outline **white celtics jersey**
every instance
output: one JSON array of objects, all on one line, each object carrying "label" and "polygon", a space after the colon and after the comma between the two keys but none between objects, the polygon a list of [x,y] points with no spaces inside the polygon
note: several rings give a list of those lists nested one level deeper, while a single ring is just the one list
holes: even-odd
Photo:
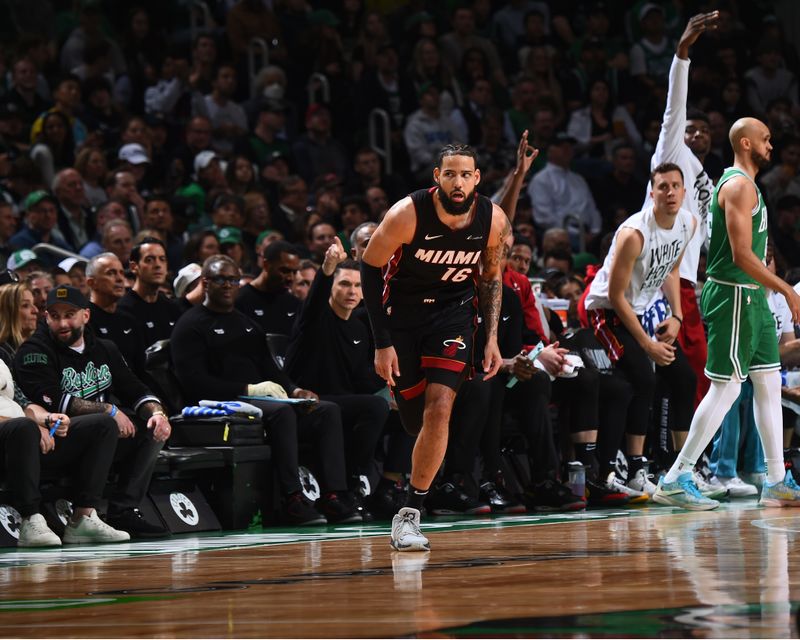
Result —
[{"label": "white celtics jersey", "polygon": [[625,297],[637,315],[641,316],[657,291],[658,291],[677,262],[693,235],[693,218],[691,213],[685,209],[680,209],[671,229],[662,228],[657,223],[651,206],[632,216],[622,223],[616,233],[602,267],[592,282],[585,301],[587,309],[613,308],[608,298],[608,287],[609,277],[616,251],[617,240],[620,230],[630,228],[638,230],[643,238],[643,248],[634,265],[629,284],[625,292]]}]

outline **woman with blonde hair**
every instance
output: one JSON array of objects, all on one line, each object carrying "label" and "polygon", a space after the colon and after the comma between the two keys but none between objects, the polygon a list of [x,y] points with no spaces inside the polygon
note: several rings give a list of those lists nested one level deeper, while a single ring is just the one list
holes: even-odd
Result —
[{"label": "woman with blonde hair", "polygon": [[37,323],[37,312],[32,291],[27,283],[15,283],[0,286],[0,350],[7,361],[12,361],[17,348],[35,331]]}]

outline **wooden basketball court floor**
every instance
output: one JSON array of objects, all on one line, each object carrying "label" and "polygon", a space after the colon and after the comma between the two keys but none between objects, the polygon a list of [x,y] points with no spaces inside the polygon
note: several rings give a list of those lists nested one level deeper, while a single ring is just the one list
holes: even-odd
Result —
[{"label": "wooden basketball court floor", "polygon": [[428,554],[394,553],[388,543],[388,524],[245,532],[176,538],[165,541],[30,551],[0,551],[0,637],[410,637],[437,638],[502,637],[797,637],[795,610],[800,598],[800,510],[758,508],[752,499],[725,503],[719,511],[695,513],[657,506],[561,515],[424,520],[423,528],[434,548]]}]

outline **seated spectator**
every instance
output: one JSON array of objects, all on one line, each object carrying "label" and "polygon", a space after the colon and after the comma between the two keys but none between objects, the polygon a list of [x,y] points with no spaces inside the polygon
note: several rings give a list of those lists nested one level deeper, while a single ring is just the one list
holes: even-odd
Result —
[{"label": "seated spectator", "polygon": [[352,312],[362,301],[360,267],[350,259],[337,237],[327,250],[298,317],[288,349],[285,368],[288,375],[298,384],[319,394],[321,398],[340,406],[344,431],[349,491],[356,493],[360,486],[360,476],[370,476],[377,444],[389,414],[389,404],[385,399],[374,394],[386,386],[375,373],[369,332],[365,324],[352,316]]},{"label": "seated spectator", "polygon": [[145,348],[139,328],[139,324],[126,312],[118,309],[118,303],[125,294],[125,283],[124,268],[118,257],[112,253],[101,253],[90,260],[86,268],[86,279],[89,290],[89,308],[90,313],[88,325],[97,337],[110,340],[115,344],[128,364],[140,379],[146,380],[145,363]]},{"label": "seated spectator", "polygon": [[438,87],[431,83],[425,83],[418,90],[418,97],[420,108],[408,117],[403,133],[404,142],[411,161],[411,170],[416,184],[428,183],[430,179],[430,173],[436,159],[436,155],[443,145],[458,141],[458,132],[449,117],[443,114],[440,109],[440,92]]},{"label": "seated spectator", "polygon": [[17,232],[19,221],[19,217],[15,210],[13,204],[0,198],[0,269],[6,269],[6,263],[13,250],[10,244],[11,237]]},{"label": "seated spectator", "polygon": [[373,220],[378,221],[382,220],[384,215],[389,208],[389,204],[390,204],[387,193],[382,187],[369,187],[365,193],[365,197],[370,208],[370,219]]},{"label": "seated spectator", "polygon": [[305,118],[306,133],[298,137],[292,148],[293,155],[299,175],[309,184],[313,183],[317,177],[330,173],[335,174],[341,181],[346,177],[349,164],[346,151],[342,144],[332,136],[333,126],[331,113],[328,107],[322,104],[314,103],[309,106]]},{"label": "seated spectator", "polygon": [[241,197],[228,193],[222,193],[214,199],[210,214],[210,219],[212,224],[211,228],[218,233],[222,228],[231,227],[241,228],[244,222],[244,202]]},{"label": "seated spectator", "polygon": [[250,273],[250,265],[246,254],[241,231],[238,227],[227,226],[219,229],[217,233],[220,245],[220,253],[230,258],[243,273]]},{"label": "seated spectator", "polygon": [[506,86],[507,82],[499,56],[495,47],[489,39],[479,36],[476,32],[475,15],[473,9],[467,6],[456,7],[452,17],[453,30],[442,36],[439,41],[442,49],[442,57],[455,69],[460,68],[465,53],[468,49],[477,48],[481,50],[489,63],[488,76],[502,86]]},{"label": "seated spectator", "polygon": [[573,265],[573,257],[571,251],[560,248],[554,248],[543,255],[543,265],[544,272],[547,276],[555,272],[559,273],[563,275],[568,275],[572,273]]},{"label": "seated spectator", "polygon": [[226,179],[220,163],[221,158],[212,151],[202,151],[195,156],[193,163],[194,173],[192,182],[176,190],[176,195],[189,200],[193,205],[193,209],[187,212],[190,224],[190,231],[205,226],[208,222],[206,212],[211,193],[218,189],[223,189],[227,187]]},{"label": "seated spectator", "polygon": [[126,267],[128,264],[133,244],[133,236],[130,226],[125,219],[111,218],[105,224],[102,229],[101,241],[98,246],[93,242],[89,242],[80,255],[89,258],[104,252],[111,252],[115,254]]},{"label": "seated spectator", "polygon": [[356,228],[369,220],[369,207],[365,199],[359,196],[351,196],[344,199],[342,203],[341,216],[340,214],[342,229],[337,235],[348,253],[351,249],[350,240],[352,234]]},{"label": "seated spectator", "polygon": [[[88,301],[76,288],[61,286],[50,291],[47,300],[46,323],[39,326],[33,336],[20,347],[14,361],[18,385],[28,397],[42,400],[42,406],[49,412],[62,412],[71,418],[96,414],[110,415],[119,430],[114,461],[120,464],[120,479],[109,501],[107,521],[111,526],[129,532],[133,538],[154,538],[169,535],[162,526],[148,523],[138,509],[146,494],[159,451],[172,430],[160,402],[128,367],[113,342],[97,338],[85,328],[89,318]],[[125,404],[119,409],[111,400],[112,396]]]},{"label": "seated spectator", "polygon": [[[177,324],[170,346],[177,376],[189,403],[197,403],[200,399],[235,400],[243,395],[315,399],[315,409],[311,411],[267,400],[248,400],[264,411],[263,423],[269,435],[280,489],[284,499],[284,513],[289,523],[298,525],[360,521],[361,517],[346,494],[346,475],[340,410],[335,404],[318,400],[317,395],[296,385],[276,364],[258,324],[234,308],[240,273],[228,257],[217,256],[207,260],[202,269],[206,288],[206,302],[187,311]],[[298,472],[298,442],[313,441],[320,460],[319,479],[324,492],[316,510],[306,499],[301,490]]]},{"label": "seated spectator", "polygon": [[160,340],[169,339],[175,324],[181,314],[181,309],[160,290],[165,285],[168,270],[165,247],[161,241],[151,237],[144,239],[131,250],[130,259],[130,268],[136,279],[131,289],[127,291],[118,304],[119,309],[124,311],[136,320],[145,348]]},{"label": "seated spectator", "polygon": [[519,240],[515,239],[511,252],[508,258],[508,263],[510,268],[519,273],[527,276],[531,269],[533,261],[533,249],[529,243],[521,238]]},{"label": "seated spectator", "polygon": [[183,263],[183,257],[184,245],[180,235],[174,232],[174,219],[170,202],[166,194],[154,194],[145,199],[144,211],[142,219],[143,227],[157,231],[164,237],[166,247],[169,270],[175,272]]},{"label": "seated spectator", "polygon": [[394,201],[403,197],[408,191],[403,180],[397,173],[387,174],[383,171],[381,158],[375,150],[369,147],[363,147],[355,152],[352,171],[344,186],[343,193],[347,196],[365,196],[367,190],[371,187],[380,187],[385,191],[388,198]]},{"label": "seated spectator", "polygon": [[[96,230],[94,235],[87,244],[79,252],[82,257],[90,258],[103,251],[103,233],[105,228],[109,221],[114,220],[125,221],[126,215],[126,209],[122,202],[118,200],[106,200],[97,210],[95,217]],[[127,229],[131,230],[129,224]]]},{"label": "seated spectator", "polygon": [[86,271],[87,261],[81,259],[69,257],[62,260],[58,265],[57,270],[63,271],[63,273],[67,275],[68,279],[66,283],[80,290],[87,297],[89,292],[86,283]]},{"label": "seated spectator", "polygon": [[600,78],[593,81],[590,86],[587,106],[573,111],[570,117],[566,132],[577,141],[576,148],[577,155],[598,159],[603,159],[609,156],[613,143],[623,141],[638,146],[641,142],[641,136],[626,109],[611,102],[609,85],[605,79]]},{"label": "seated spectator", "polygon": [[312,284],[320,266],[310,260],[301,260],[299,269],[295,274],[290,289],[290,293],[300,301],[305,301],[307,297]]},{"label": "seated spectator", "polygon": [[43,261],[35,252],[29,249],[22,249],[11,254],[8,259],[7,264],[8,271],[14,272],[19,279],[24,279],[32,272],[43,268]]},{"label": "seated spectator", "polygon": [[774,225],[772,229],[772,238],[777,252],[786,262],[787,266],[792,267],[800,266],[800,191],[797,195],[787,195],[778,200],[775,207]]},{"label": "seated spectator", "polygon": [[371,237],[378,225],[376,222],[369,221],[361,224],[354,230],[350,236],[350,253],[352,258],[357,261],[360,261]]},{"label": "seated spectator", "polygon": [[30,150],[30,156],[40,171],[45,185],[52,185],[54,179],[57,172],[72,165],[74,161],[74,142],[69,131],[67,118],[62,112],[49,112],[44,119],[44,127],[35,140]]},{"label": "seated spectator", "polygon": [[798,103],[798,84],[796,75],[782,65],[782,59],[780,49],[775,42],[766,40],[758,45],[756,52],[757,65],[746,72],[745,77],[747,85],[747,99],[754,112],[755,116],[763,118],[767,113],[770,102],[779,98],[787,99],[796,107]]},{"label": "seated spectator", "polygon": [[132,174],[138,187],[142,189],[147,172],[151,164],[151,159],[150,154],[144,146],[138,143],[130,143],[122,146],[117,154],[118,162],[117,171],[124,171]]},{"label": "seated spectator", "polygon": [[282,233],[287,242],[298,242],[305,236],[301,231],[301,225],[308,206],[308,187],[306,181],[296,175],[290,175],[280,181],[279,186],[279,201],[278,206],[272,213],[272,219],[273,227]]},{"label": "seated spectator", "polygon": [[642,88],[649,93],[653,88],[666,85],[670,67],[675,49],[675,43],[667,34],[666,30],[664,9],[659,5],[654,3],[645,3],[637,9],[642,38],[631,47],[630,54],[630,76],[639,82]]},{"label": "seated spectator", "polygon": [[53,181],[53,192],[59,204],[58,217],[58,227],[65,241],[71,246],[73,251],[77,252],[86,245],[95,233],[95,228],[89,212],[84,205],[86,198],[83,186],[83,179],[77,170],[70,168],[58,172]]},{"label": "seated spectator", "polygon": [[212,86],[212,92],[204,96],[196,95],[193,101],[192,110],[192,115],[206,117],[211,123],[213,131],[212,146],[217,152],[226,155],[232,153],[234,146],[234,142],[246,132],[248,128],[247,118],[243,108],[233,100],[237,90],[237,73],[235,67],[229,64],[220,64],[217,69]]},{"label": "seated spectator", "polygon": [[35,63],[30,57],[20,55],[11,65],[11,79],[5,98],[6,104],[14,107],[19,116],[26,131],[29,131],[35,119],[48,108],[48,101],[37,91],[38,81],[38,70]]},{"label": "seated spectator", "polygon": [[788,193],[800,196],[800,139],[791,137],[784,140],[779,149],[779,161],[760,178],[760,182],[765,192],[766,198],[771,207],[775,206],[781,197]]},{"label": "seated spectator", "polygon": [[37,310],[37,314],[38,320],[43,320],[45,315],[46,307],[46,301],[48,293],[55,285],[53,277],[49,272],[41,271],[33,271],[26,276],[25,280],[33,294],[34,304]]},{"label": "seated spectator", "polygon": [[175,297],[184,312],[192,307],[203,303],[205,296],[205,283],[201,277],[202,267],[196,263],[189,263],[179,271],[173,282],[173,286]]},{"label": "seated spectator", "polygon": [[549,148],[547,166],[533,177],[528,188],[534,210],[534,223],[541,229],[560,227],[568,229],[573,245],[578,246],[581,233],[588,244],[601,230],[602,221],[586,181],[579,175],[569,169],[574,153],[574,139],[567,134],[559,133]]},{"label": "seated spectator", "polygon": [[142,228],[141,219],[144,209],[144,199],[138,191],[136,180],[134,175],[128,171],[115,171],[111,177],[107,189],[108,196],[109,200],[116,200],[120,202],[125,209],[126,219],[130,226],[133,233],[137,233]]},{"label": "seated spectator", "polygon": [[478,188],[479,192],[490,197],[501,188],[505,178],[515,162],[516,148],[506,140],[504,132],[504,116],[502,110],[491,108],[486,110],[481,123],[481,142],[476,146],[477,165],[483,168]]},{"label": "seated spectator", "polygon": [[306,245],[309,257],[320,265],[324,260],[325,254],[328,249],[333,243],[337,235],[335,227],[327,222],[319,221],[310,225],[308,231]]},{"label": "seated spectator", "polygon": [[236,308],[261,326],[263,332],[290,335],[300,307],[300,301],[289,293],[295,275],[299,270],[300,261],[295,248],[285,242],[279,241],[270,244],[262,250],[261,271],[254,280],[240,289],[235,302]]},{"label": "seated spectator", "polygon": [[[54,105],[48,110],[39,115],[32,125],[30,132],[30,138],[32,142],[38,141],[41,135],[45,130],[47,117],[53,113],[60,113],[63,117],[62,121],[65,125],[65,132],[72,144],[69,150],[71,154],[75,147],[83,144],[87,137],[87,130],[83,122],[76,117],[81,105],[81,91],[79,79],[73,75],[65,75],[58,81],[53,92]],[[60,167],[73,165],[71,162]]]},{"label": "seated spectator", "polygon": [[38,311],[34,303],[33,293],[27,283],[21,282],[0,286],[0,357],[8,363],[12,363],[16,351],[23,342],[31,336],[36,328],[38,317]]},{"label": "seated spectator", "polygon": [[614,146],[611,153],[612,171],[591,183],[592,193],[598,209],[603,217],[603,229],[613,230],[617,226],[614,221],[618,208],[626,210],[627,217],[639,211],[642,204],[642,193],[646,193],[646,186],[644,182],[636,177],[636,153],[633,146],[623,142]]},{"label": "seated spectator", "polygon": [[144,91],[144,109],[147,114],[156,114],[173,118],[177,115],[176,110],[182,99],[187,96],[190,89],[190,71],[188,61],[183,53],[173,47],[164,54],[158,70],[159,74],[157,82]]},{"label": "seated spectator", "polygon": [[[71,247],[62,239],[56,229],[58,217],[58,200],[47,191],[39,190],[30,193],[25,199],[22,207],[25,212],[25,224],[22,229],[11,238],[10,245],[20,249],[30,249],[40,243],[50,243],[61,249],[72,251]],[[48,266],[55,266],[59,259],[48,253],[41,256],[42,263]]]},{"label": "seated spectator", "polygon": [[4,356],[0,368],[0,380],[4,389],[0,402],[0,449],[11,502],[22,518],[17,546],[22,548],[61,546],[62,540],[49,528],[41,511],[42,498],[39,487],[42,475],[63,475],[66,469],[76,469],[70,491],[72,514],[66,524],[63,543],[82,544],[128,541],[130,534],[111,527],[99,518],[96,509],[100,504],[117,443],[117,425],[112,417],[100,414],[80,416],[73,419],[61,412],[50,412],[42,406],[30,402],[15,384]]},{"label": "seated spectator", "polygon": [[187,264],[193,262],[201,264],[209,257],[220,253],[220,245],[216,233],[212,230],[206,229],[196,232],[190,236],[186,244],[183,255],[183,264]]},{"label": "seated spectator", "polygon": [[286,125],[286,103],[282,100],[276,100],[262,99],[255,114],[255,125],[249,135],[239,140],[237,144],[237,151],[244,155],[261,168],[267,165],[275,153],[288,157],[291,153],[290,147],[286,140],[281,137]]},{"label": "seated spectator", "polygon": [[90,207],[98,208],[108,200],[108,196],[104,188],[106,176],[108,169],[105,154],[98,148],[85,148],[79,152],[75,162],[75,168],[81,176],[83,183],[83,189],[85,200],[84,204]]},{"label": "seated spectator", "polygon": [[471,145],[476,146],[482,142],[482,121],[487,111],[492,105],[492,85],[485,77],[470,79],[470,84],[464,105],[453,110],[450,116],[458,132],[457,139],[466,142]]},{"label": "seated spectator", "polygon": [[271,228],[271,220],[270,207],[268,201],[262,192],[254,190],[244,194],[244,222],[242,226],[242,236],[248,256],[248,261],[252,264],[256,264],[256,254],[254,248],[261,233]]},{"label": "seated spectator", "polygon": [[225,173],[228,187],[233,194],[240,197],[246,193],[256,188],[256,176],[254,164],[244,155],[236,155],[228,161]]}]

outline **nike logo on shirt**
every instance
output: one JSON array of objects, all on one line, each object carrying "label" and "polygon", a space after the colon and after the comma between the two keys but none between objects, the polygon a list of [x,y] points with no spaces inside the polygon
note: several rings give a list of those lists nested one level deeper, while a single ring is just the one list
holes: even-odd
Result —
[{"label": "nike logo on shirt", "polygon": [[432,240],[443,237],[443,234],[430,236],[426,234],[425,236],[425,240]]},{"label": "nike logo on shirt", "polygon": [[502,321],[506,321],[511,317],[509,316],[503,316],[502,319]]},{"label": "nike logo on shirt", "polygon": [[294,316],[296,312],[287,312],[287,317],[292,317]]},{"label": "nike logo on shirt", "polygon": [[247,334],[248,333],[252,332],[253,328],[251,327],[247,327],[246,330]]},{"label": "nike logo on shirt", "polygon": [[471,236],[467,236],[467,240],[478,240],[483,239],[483,237],[482,235],[478,236],[473,236],[469,235]]},{"label": "nike logo on shirt", "polygon": [[361,340],[353,340],[353,344],[356,345],[360,344],[363,341]]},{"label": "nike logo on shirt", "polygon": [[224,329],[214,329],[214,332],[218,334],[218,335],[222,335],[226,332],[225,331]]},{"label": "nike logo on shirt", "polygon": [[127,329],[124,329],[123,332],[125,335],[129,334],[132,330],[131,328]]}]

